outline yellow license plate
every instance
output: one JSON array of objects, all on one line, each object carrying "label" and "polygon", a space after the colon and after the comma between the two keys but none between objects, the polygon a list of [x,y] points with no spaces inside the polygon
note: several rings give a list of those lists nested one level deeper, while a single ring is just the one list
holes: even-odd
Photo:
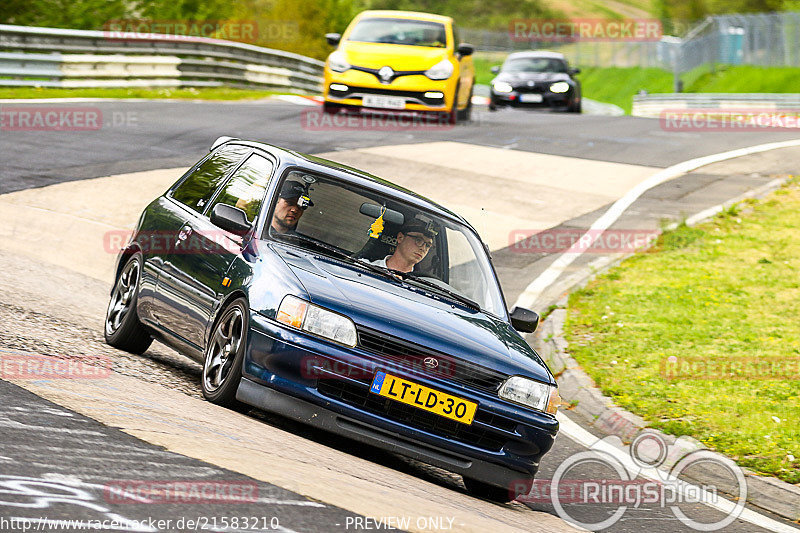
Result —
[{"label": "yellow license plate", "polygon": [[472,423],[477,407],[477,403],[462,399],[434,389],[382,372],[377,372],[371,386],[371,392],[439,415],[468,425]]}]

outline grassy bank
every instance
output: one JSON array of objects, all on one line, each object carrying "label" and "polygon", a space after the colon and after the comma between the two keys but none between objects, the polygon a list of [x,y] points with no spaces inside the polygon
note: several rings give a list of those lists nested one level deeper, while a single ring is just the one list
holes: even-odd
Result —
[{"label": "grassy bank", "polygon": [[56,98],[106,98],[179,99],[234,100],[247,99],[257,99],[280,93],[275,91],[253,90],[226,88],[222,87],[218,88],[86,88],[74,89],[20,87],[22,88],[0,88],[0,98],[5,99]]},{"label": "grassy bank", "polygon": [[[710,447],[734,458],[739,464],[793,483],[800,483],[800,323],[800,243],[797,238],[800,227],[800,187],[797,180],[762,201],[752,201],[737,209],[731,209],[706,224],[693,228],[683,227],[662,236],[653,252],[634,256],[570,297],[566,332],[570,352],[605,393],[621,406],[644,417],[656,427],[675,435],[691,435]],[[694,366],[682,366],[689,358],[695,359]]]}]

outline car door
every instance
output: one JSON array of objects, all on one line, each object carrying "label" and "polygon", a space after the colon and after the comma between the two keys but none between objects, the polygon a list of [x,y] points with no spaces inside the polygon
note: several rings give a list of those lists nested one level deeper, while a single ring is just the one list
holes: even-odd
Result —
[{"label": "car door", "polygon": [[459,107],[464,107],[468,105],[470,97],[472,93],[472,86],[474,82],[474,70],[473,59],[471,55],[467,55],[463,56],[458,53],[458,48],[461,43],[457,26],[453,23],[452,27],[454,43],[454,51],[455,57],[459,63],[458,75],[459,77],[459,91],[456,96]]},{"label": "car door", "polygon": [[196,347],[203,349],[207,324],[212,317],[222,293],[223,281],[231,263],[242,252],[243,237],[215,226],[209,218],[214,206],[221,203],[242,209],[252,227],[259,212],[274,166],[270,159],[259,153],[251,153],[219,188],[213,197],[205,206],[204,213],[190,218],[181,230],[172,264],[176,289],[171,302],[173,306],[168,314],[170,322],[168,328]]},{"label": "car door", "polygon": [[185,229],[190,220],[201,216],[221,184],[252,149],[242,145],[226,145],[215,151],[200,163],[159,200],[155,209],[157,213],[157,228],[150,229],[150,254],[146,253],[145,273],[156,278],[149,320],[186,340],[182,317],[193,311],[186,307],[188,287],[180,272],[180,264],[184,262],[183,255],[188,251],[182,242],[187,236]]}]

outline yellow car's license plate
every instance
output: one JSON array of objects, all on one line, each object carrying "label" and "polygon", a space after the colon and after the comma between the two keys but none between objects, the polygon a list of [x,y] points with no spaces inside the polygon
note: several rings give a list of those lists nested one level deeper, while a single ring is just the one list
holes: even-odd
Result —
[{"label": "yellow car's license plate", "polygon": [[383,372],[377,372],[371,386],[371,392],[439,415],[468,425],[472,423],[477,407],[477,403],[466,400]]}]

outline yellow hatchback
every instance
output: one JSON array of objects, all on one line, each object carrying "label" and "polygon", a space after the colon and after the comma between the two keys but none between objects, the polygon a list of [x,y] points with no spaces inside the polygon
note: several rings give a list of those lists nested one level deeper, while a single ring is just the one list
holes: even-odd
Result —
[{"label": "yellow hatchback", "polygon": [[457,31],[452,18],[425,13],[398,11],[363,11],[351,22],[343,35],[332,33],[326,35],[328,43],[339,47],[327,58],[324,74],[324,112],[334,113],[349,109],[365,109],[432,112],[447,118],[451,122],[469,119],[474,81],[473,46],[465,43],[459,43]]}]

